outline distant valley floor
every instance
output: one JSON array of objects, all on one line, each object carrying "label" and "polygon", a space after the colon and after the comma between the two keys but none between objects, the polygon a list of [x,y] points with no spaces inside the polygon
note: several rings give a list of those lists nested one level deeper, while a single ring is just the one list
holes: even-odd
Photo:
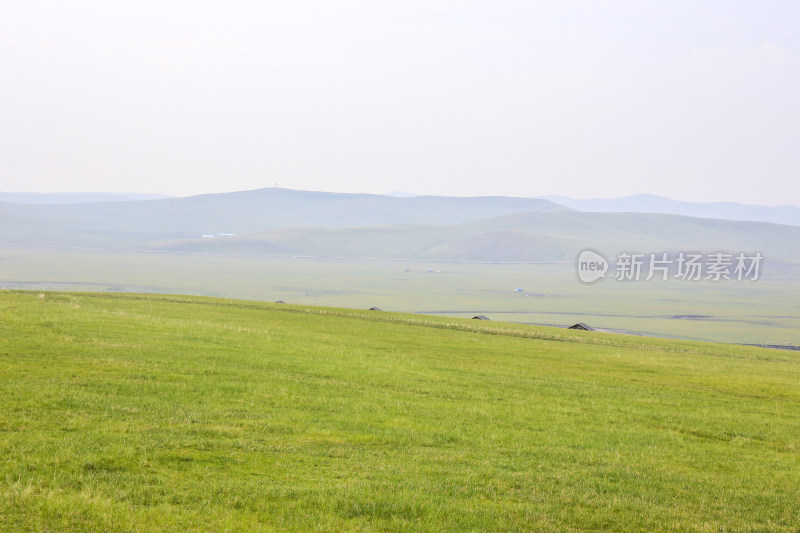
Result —
[{"label": "distant valley floor", "polygon": [[655,336],[760,345],[800,346],[800,274],[788,267],[757,282],[616,282],[610,279],[589,286],[578,282],[572,264],[492,264],[265,257],[249,257],[72,250],[4,246],[0,248],[0,288],[57,291],[126,292],[190,294],[362,309],[374,307],[389,311],[469,317],[481,314],[495,321],[567,326],[582,321],[598,329]]}]

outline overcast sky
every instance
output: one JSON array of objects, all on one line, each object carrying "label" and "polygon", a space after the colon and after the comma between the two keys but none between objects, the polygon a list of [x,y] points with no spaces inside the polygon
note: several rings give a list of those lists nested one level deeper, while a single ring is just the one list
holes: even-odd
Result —
[{"label": "overcast sky", "polygon": [[696,201],[725,200],[767,204],[800,203],[800,2],[759,0],[622,1],[316,0],[270,1],[141,0],[126,2],[79,0],[0,0],[0,191],[70,191],[147,192],[184,195],[279,186],[298,189],[384,193],[400,190],[426,194],[603,197],[648,193]]}]

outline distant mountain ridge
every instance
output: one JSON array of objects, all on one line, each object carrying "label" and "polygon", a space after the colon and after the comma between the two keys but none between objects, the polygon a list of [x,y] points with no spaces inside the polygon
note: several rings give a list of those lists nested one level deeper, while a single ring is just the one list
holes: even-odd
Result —
[{"label": "distant mountain ridge", "polygon": [[579,250],[589,247],[613,254],[622,251],[640,252],[697,251],[761,251],[768,259],[800,263],[800,226],[694,217],[670,214],[619,212],[604,213],[576,211],[548,200],[505,197],[447,197],[425,196],[402,198],[377,195],[316,192],[272,188],[250,191],[153,200],[49,205],[0,203],[0,244],[156,251],[163,252],[403,259],[496,262],[559,261],[573,260]]},{"label": "distant mountain ridge", "polygon": [[[775,206],[748,205],[735,202],[687,202],[649,194],[639,194],[626,197],[610,198],[579,199],[556,195],[537,197],[532,200],[544,200],[552,204],[524,205],[525,198],[484,196],[463,198],[457,197],[428,196],[400,191],[396,191],[383,195],[348,193],[331,193],[273,188],[248,191],[201,195],[190,197],[176,197],[152,193],[133,193],[73,192],[55,193],[0,192],[0,202],[41,205],[71,205],[89,203],[124,202],[138,202],[156,200],[184,200],[198,204],[203,202],[200,198],[224,198],[230,195],[245,195],[272,196],[276,199],[289,200],[288,206],[297,207],[297,197],[311,199],[336,200],[340,206],[350,205],[367,218],[358,221],[346,216],[347,223],[322,225],[342,227],[378,225],[388,223],[427,223],[434,222],[429,215],[391,213],[398,204],[392,200],[400,199],[425,198],[430,200],[418,201],[419,205],[431,205],[437,202],[429,199],[450,199],[448,203],[459,202],[478,206],[477,218],[496,216],[529,210],[556,210],[560,208],[588,212],[609,213],[613,212],[658,213],[717,219],[763,222],[800,226],[800,207],[792,205]],[[362,203],[365,198],[369,198],[373,204],[385,209],[387,216],[364,212]],[[464,221],[462,217],[449,210],[436,223],[456,223]],[[486,201],[491,198],[495,198],[494,207],[488,207]],[[319,222],[320,216],[310,217]],[[533,208],[519,210],[520,206]],[[389,199],[380,203],[380,198]],[[447,216],[456,218],[444,220]],[[338,216],[331,212],[332,217]]]},{"label": "distant mountain ridge", "polygon": [[680,201],[649,194],[639,194],[626,197],[602,199],[577,199],[555,195],[539,197],[577,210],[587,212],[626,212],[671,214],[705,218],[776,223],[800,226],[800,207],[792,205],[773,206],[748,205],[735,202],[716,202],[704,203]]},{"label": "distant mountain ridge", "polygon": [[532,211],[567,211],[571,210],[547,200],[509,197],[454,197],[420,196],[404,198],[365,194],[316,192],[274,188],[166,199],[120,202],[102,202],[64,205],[0,204],[0,217],[14,222],[0,228],[0,243],[35,239],[53,242],[68,237],[73,241],[91,241],[108,237],[126,245],[155,240],[197,237],[206,234],[243,234],[281,228],[350,228],[404,224],[447,225],[485,218]]}]

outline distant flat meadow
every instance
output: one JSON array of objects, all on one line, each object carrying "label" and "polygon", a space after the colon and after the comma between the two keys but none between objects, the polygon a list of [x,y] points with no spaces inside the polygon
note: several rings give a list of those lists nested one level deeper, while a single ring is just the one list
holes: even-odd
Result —
[{"label": "distant flat meadow", "polygon": [[0,288],[59,291],[88,291],[192,294],[296,304],[367,309],[374,306],[384,310],[468,318],[481,313],[493,320],[546,325],[567,326],[581,321],[604,330],[654,336],[746,344],[800,345],[800,268],[790,263],[766,263],[764,277],[756,281],[657,281],[619,282],[608,279],[588,286],[578,281],[573,262],[515,264],[363,259],[326,259],[235,255],[189,254],[0,246]]}]

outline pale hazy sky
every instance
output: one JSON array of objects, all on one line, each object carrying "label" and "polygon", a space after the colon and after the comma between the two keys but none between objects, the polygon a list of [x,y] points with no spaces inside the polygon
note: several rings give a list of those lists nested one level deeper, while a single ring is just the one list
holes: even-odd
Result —
[{"label": "pale hazy sky", "polygon": [[604,197],[648,192],[686,200],[726,200],[770,204],[800,204],[800,2],[759,0],[620,1],[318,0],[268,1],[141,0],[126,2],[83,0],[0,0],[0,191],[68,191],[149,192],[182,195],[279,186],[300,189],[383,193],[398,190],[429,194]]}]

